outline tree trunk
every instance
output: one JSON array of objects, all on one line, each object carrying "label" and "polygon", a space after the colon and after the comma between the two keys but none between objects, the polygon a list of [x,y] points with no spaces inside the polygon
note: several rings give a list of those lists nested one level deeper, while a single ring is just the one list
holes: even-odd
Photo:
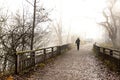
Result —
[{"label": "tree trunk", "polygon": [[34,31],[35,25],[36,13],[36,0],[34,0],[34,6],[33,19],[33,25],[32,30],[31,41],[31,45],[30,49],[33,50],[33,46],[34,38]]}]

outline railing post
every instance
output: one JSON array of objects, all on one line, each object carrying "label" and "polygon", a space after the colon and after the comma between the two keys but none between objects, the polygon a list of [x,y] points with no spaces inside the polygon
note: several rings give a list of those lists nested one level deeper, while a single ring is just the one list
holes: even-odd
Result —
[{"label": "railing post", "polygon": [[103,53],[105,53],[105,48],[103,48]]},{"label": "railing post", "polygon": [[100,53],[100,47],[97,47],[97,52]]},{"label": "railing post", "polygon": [[110,56],[112,56],[113,55],[113,51],[111,49],[110,51]]},{"label": "railing post", "polygon": [[15,62],[15,74],[18,74],[19,70],[19,55],[15,53],[15,59],[16,57]]},{"label": "railing post", "polygon": [[93,49],[96,50],[96,41],[93,45]]},{"label": "railing post", "polygon": [[61,55],[62,50],[62,46],[59,46],[59,52]]},{"label": "railing post", "polygon": [[50,48],[52,49],[52,58],[54,56],[53,51],[54,53],[54,47]]},{"label": "railing post", "polygon": [[119,58],[118,65],[119,67],[118,68],[119,70],[117,71],[120,71],[120,51],[119,54]]},{"label": "railing post", "polygon": [[32,52],[32,63],[33,65],[32,66],[36,65],[35,64],[35,52]]},{"label": "railing post", "polygon": [[34,50],[33,54],[34,52],[33,60],[34,58],[34,67],[36,64],[36,55]]},{"label": "railing post", "polygon": [[46,59],[46,49],[44,49],[44,63]]},{"label": "railing post", "polygon": [[61,46],[58,46],[57,49],[58,50],[58,54],[61,54]]}]

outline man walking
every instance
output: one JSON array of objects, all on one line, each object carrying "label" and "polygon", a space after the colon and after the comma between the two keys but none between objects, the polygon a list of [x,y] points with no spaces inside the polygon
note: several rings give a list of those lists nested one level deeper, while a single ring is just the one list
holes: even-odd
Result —
[{"label": "man walking", "polygon": [[75,43],[77,44],[77,50],[79,50],[80,43],[80,39],[78,37]]}]

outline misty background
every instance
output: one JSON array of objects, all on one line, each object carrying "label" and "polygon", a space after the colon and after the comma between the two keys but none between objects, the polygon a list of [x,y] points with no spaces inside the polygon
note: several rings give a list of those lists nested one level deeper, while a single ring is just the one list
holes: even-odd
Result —
[{"label": "misty background", "polygon": [[116,49],[120,49],[120,42],[119,44],[120,38],[120,8],[120,1],[118,0],[0,0],[0,52],[0,71],[3,72],[8,70],[8,71],[13,67],[14,67],[15,56],[14,56],[16,52],[20,51],[31,50],[37,49],[50,46],[61,45],[71,43],[75,43],[75,40],[79,37],[81,41],[81,44],[84,44],[88,42],[90,43],[94,43],[95,42],[111,46],[108,46]]}]

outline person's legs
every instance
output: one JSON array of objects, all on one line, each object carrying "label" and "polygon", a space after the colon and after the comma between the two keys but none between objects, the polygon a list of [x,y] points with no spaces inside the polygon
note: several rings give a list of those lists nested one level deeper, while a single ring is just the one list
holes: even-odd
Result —
[{"label": "person's legs", "polygon": [[79,44],[77,44],[77,50],[79,50]]}]

